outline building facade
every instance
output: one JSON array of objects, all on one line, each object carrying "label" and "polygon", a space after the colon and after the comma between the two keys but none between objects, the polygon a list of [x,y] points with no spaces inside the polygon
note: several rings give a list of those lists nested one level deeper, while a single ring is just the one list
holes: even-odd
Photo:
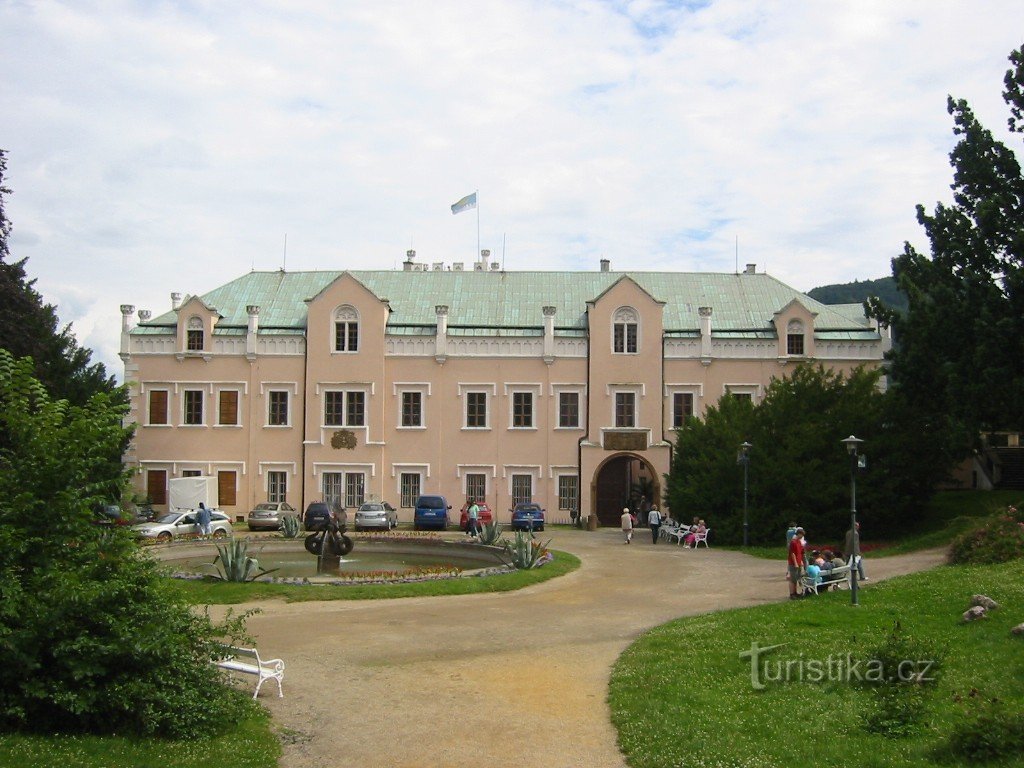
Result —
[{"label": "building facade", "polygon": [[123,304],[121,348],[136,434],[125,461],[138,470],[136,485],[160,510],[167,506],[169,480],[200,474],[218,478],[219,506],[232,516],[243,515],[257,502],[282,500],[300,508],[315,500],[338,500],[349,509],[365,500],[388,500],[408,522],[417,494],[443,494],[457,511],[467,497],[486,500],[499,520],[507,520],[514,501],[535,500],[548,510],[548,520],[568,519],[574,510],[614,525],[625,501],[640,492],[660,501],[672,458],[674,429],[727,394],[759,400],[773,377],[783,377],[799,361],[814,360],[841,371],[881,361],[889,339],[856,308],[825,306],[749,266],[740,274],[613,272],[605,261],[596,272],[506,272],[483,260],[470,268],[417,265],[411,251],[402,271],[253,272],[199,297],[172,294],[172,311],[158,315]]}]

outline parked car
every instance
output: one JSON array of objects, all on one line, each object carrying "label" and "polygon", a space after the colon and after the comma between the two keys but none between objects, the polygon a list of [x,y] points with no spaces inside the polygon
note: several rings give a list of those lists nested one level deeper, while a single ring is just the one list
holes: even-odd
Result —
[{"label": "parked car", "polygon": [[298,517],[298,511],[288,503],[284,502],[270,503],[272,502],[259,503],[248,513],[247,524],[250,531],[263,530],[279,530],[284,517]]},{"label": "parked car", "polygon": [[448,511],[452,509],[444,496],[434,495],[422,495],[417,498],[414,511],[414,529],[418,531],[424,528],[437,528],[441,530],[446,530],[449,524]]},{"label": "parked car", "polygon": [[134,521],[131,515],[123,511],[119,505],[113,504],[96,506],[94,517],[94,523],[98,525],[131,525]]},{"label": "parked car", "polygon": [[[478,513],[478,524],[481,526],[493,522],[493,515],[489,507],[485,502],[477,501]],[[472,505],[468,502],[461,507],[459,527],[461,531],[466,531],[468,526],[468,508]]]},{"label": "parked car", "polygon": [[545,522],[545,510],[538,504],[533,502],[517,503],[512,510],[511,521],[512,530],[543,531]]},{"label": "parked car", "polygon": [[315,532],[322,532],[328,528],[332,520],[337,523],[339,532],[345,532],[347,523],[347,511],[335,503],[322,502],[313,502],[308,505],[303,516],[303,526],[306,531]]},{"label": "parked car", "polygon": [[386,502],[366,502],[359,506],[355,514],[354,525],[356,531],[372,528],[377,529],[391,530],[398,525],[398,512],[392,505]]},{"label": "parked car", "polygon": [[[170,542],[173,538],[185,534],[197,535],[200,533],[194,510],[180,510],[163,514],[153,522],[138,524],[131,527],[139,538],[153,538],[161,542]],[[211,510],[211,533],[214,538],[224,538],[232,534],[231,522],[228,516],[218,510]]]}]

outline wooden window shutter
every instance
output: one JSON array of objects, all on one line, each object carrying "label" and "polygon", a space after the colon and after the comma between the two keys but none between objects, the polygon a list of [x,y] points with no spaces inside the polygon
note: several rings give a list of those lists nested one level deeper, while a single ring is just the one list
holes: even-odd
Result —
[{"label": "wooden window shutter", "polygon": [[154,390],[149,392],[149,424],[163,425],[168,423],[168,392],[165,390]]},{"label": "wooden window shutter", "polygon": [[236,473],[233,471],[218,471],[218,494],[220,507],[237,505],[236,492]]},{"label": "wooden window shutter", "polygon": [[167,475],[166,470],[149,470],[147,473],[147,494],[152,504],[157,505],[163,505],[167,504]]},{"label": "wooden window shutter", "polygon": [[224,425],[238,425],[238,392],[233,390],[226,390],[219,393],[219,424]]}]

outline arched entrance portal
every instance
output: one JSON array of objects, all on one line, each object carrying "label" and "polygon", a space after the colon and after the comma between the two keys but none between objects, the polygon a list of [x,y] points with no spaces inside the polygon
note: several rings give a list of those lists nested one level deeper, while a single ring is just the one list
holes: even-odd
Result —
[{"label": "arched entrance portal", "polygon": [[[648,504],[660,504],[660,486],[656,473],[651,465],[644,459],[634,454],[619,454],[608,459],[598,468],[595,475],[593,496],[595,505],[595,511],[602,526],[619,526],[623,507],[628,506],[635,512],[639,510],[642,498],[645,497]],[[641,520],[639,524],[647,524]]]}]

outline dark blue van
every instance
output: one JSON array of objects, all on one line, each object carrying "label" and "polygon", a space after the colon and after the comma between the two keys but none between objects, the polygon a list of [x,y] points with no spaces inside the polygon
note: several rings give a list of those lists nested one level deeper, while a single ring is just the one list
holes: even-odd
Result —
[{"label": "dark blue van", "polygon": [[441,530],[446,530],[449,523],[448,512],[451,508],[445,497],[437,495],[422,495],[417,498],[414,513],[414,529],[418,531],[427,528],[435,528]]}]

